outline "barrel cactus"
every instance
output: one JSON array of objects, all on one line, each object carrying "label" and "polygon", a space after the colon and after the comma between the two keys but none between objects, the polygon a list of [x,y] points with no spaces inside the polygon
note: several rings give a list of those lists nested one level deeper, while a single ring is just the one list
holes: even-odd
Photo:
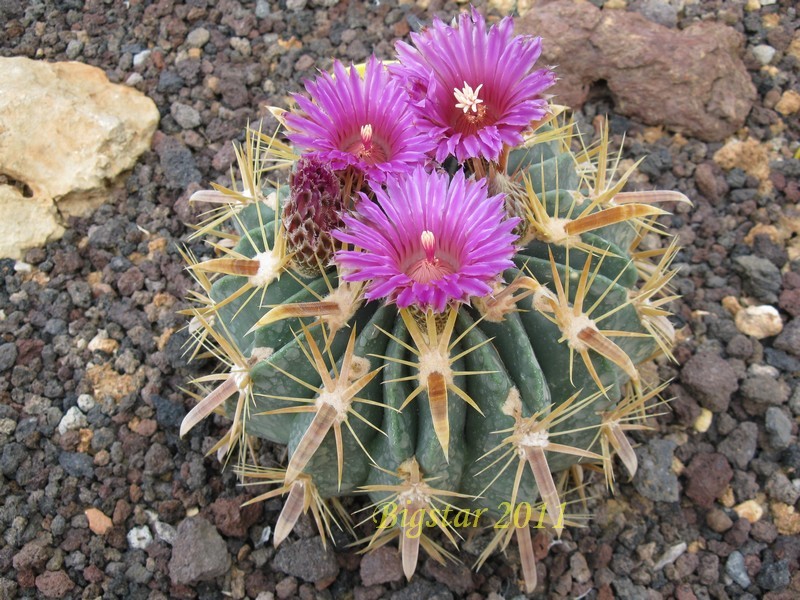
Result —
[{"label": "barrel cactus", "polygon": [[[674,333],[668,318],[670,264],[677,247],[660,237],[658,203],[687,200],[676,192],[622,191],[635,166],[622,172],[603,127],[596,143],[585,145],[563,109],[543,95],[555,79],[551,70],[534,68],[542,46],[539,38],[515,35],[510,17],[490,27],[475,10],[446,25],[439,20],[397,47],[398,60],[384,64],[374,58],[358,67],[339,64],[306,84],[308,95],[296,95],[293,111],[273,110],[290,141],[250,128],[238,152],[232,186],[197,193],[194,198],[216,205],[194,234],[207,237],[217,256],[201,262],[186,254],[199,287],[190,325],[200,351],[220,359],[221,370],[197,379],[197,403],[182,425],[181,436],[213,412],[231,419],[230,429],[214,448],[222,458],[233,454],[242,479],[276,486],[252,501],[285,496],[273,541],[280,545],[303,512],[310,512],[324,535],[351,522],[338,498],[356,494],[369,495],[373,533],[363,540],[367,551],[397,538],[406,575],[413,576],[420,548],[438,560],[450,558],[464,527],[491,526],[497,532],[478,562],[516,540],[526,589],[537,586],[531,528],[548,527],[557,534],[573,521],[567,500],[587,469],[600,470],[613,488],[613,455],[633,477],[638,464],[626,431],[645,428],[644,417],[664,387],[642,378],[637,366],[659,355],[669,355]],[[258,438],[288,446],[286,464],[255,465]]]}]

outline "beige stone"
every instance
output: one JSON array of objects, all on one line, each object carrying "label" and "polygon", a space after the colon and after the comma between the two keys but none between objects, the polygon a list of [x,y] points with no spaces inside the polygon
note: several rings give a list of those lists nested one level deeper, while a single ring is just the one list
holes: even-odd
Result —
[{"label": "beige stone", "polygon": [[760,144],[756,139],[749,139],[744,141],[733,139],[728,142],[713,155],[713,160],[721,167],[726,170],[738,168],[755,177],[760,181],[759,192],[765,194],[772,190],[772,184],[769,178],[770,171],[769,164],[770,157],[769,150],[766,144]]},{"label": "beige stone", "polygon": [[[60,223],[60,218],[53,202],[49,198],[31,197],[24,193],[14,186],[0,184],[0,257],[21,258],[23,249],[41,245],[61,236],[64,230]],[[0,165],[0,172],[4,171]]]},{"label": "beige stone", "polygon": [[85,510],[85,514],[87,518],[90,530],[97,535],[105,535],[113,526],[112,520],[97,508],[90,508]]},{"label": "beige stone", "polygon": [[785,116],[791,115],[800,111],[800,93],[793,90],[787,90],[782,95],[775,107],[777,111]]},{"label": "beige stone", "polygon": [[765,305],[760,306],[751,306],[737,312],[735,316],[735,323],[738,330],[746,335],[761,339],[777,335],[783,330],[783,323],[779,313],[773,306]]},{"label": "beige stone", "polygon": [[800,514],[797,513],[794,507],[780,502],[775,502],[770,505],[774,523],[779,533],[783,535],[796,535],[800,534]]},{"label": "beige stone", "polygon": [[0,185],[0,256],[20,259],[25,249],[51,241],[63,233],[63,220],[72,215],[85,216],[109,198],[110,191],[135,164],[139,156],[148,149],[160,115],[153,101],[134,89],[110,83],[101,69],[76,62],[49,63],[16,57],[0,59],[0,173],[6,185]]},{"label": "beige stone", "polygon": [[711,424],[713,420],[713,413],[709,410],[702,407],[700,415],[696,419],[694,423],[694,428],[697,432],[701,433],[705,433],[709,429]]},{"label": "beige stone", "polygon": [[750,523],[754,523],[761,519],[764,513],[763,507],[755,500],[747,500],[734,507],[734,511],[742,518],[747,519]]}]

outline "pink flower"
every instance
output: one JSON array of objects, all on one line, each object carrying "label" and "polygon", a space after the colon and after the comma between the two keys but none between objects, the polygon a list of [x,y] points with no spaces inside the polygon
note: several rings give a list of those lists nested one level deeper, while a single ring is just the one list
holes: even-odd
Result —
[{"label": "pink flower", "polygon": [[300,113],[287,113],[286,120],[290,141],[331,165],[336,171],[351,166],[364,173],[369,180],[382,184],[390,173],[409,173],[415,165],[424,163],[433,143],[413,126],[408,94],[388,73],[381,62],[374,57],[368,61],[363,78],[352,65],[349,71],[338,61],[334,61],[333,74],[321,73],[315,81],[307,81],[305,87],[312,99],[299,95],[293,95],[300,109]]},{"label": "pink flower", "polygon": [[405,81],[411,95],[420,124],[437,144],[435,159],[441,163],[451,153],[460,162],[476,156],[497,162],[505,146],[517,146],[523,142],[522,134],[532,122],[546,116],[547,104],[540,94],[556,81],[553,72],[547,69],[532,70],[541,53],[541,37],[513,36],[513,20],[508,16],[487,31],[485,19],[474,8],[471,13],[461,13],[456,26],[448,26],[436,17],[431,26],[422,32],[410,34],[415,47],[402,42],[395,44],[400,64],[391,66],[392,73]]},{"label": "pink flower", "polygon": [[484,296],[492,291],[492,284],[504,270],[512,266],[515,236],[511,232],[519,219],[505,219],[502,194],[488,197],[486,180],[466,180],[461,170],[452,179],[445,173],[428,173],[421,167],[408,176],[387,178],[386,191],[376,187],[374,193],[378,203],[371,202],[363,193],[356,207],[358,216],[343,216],[346,230],[332,232],[335,238],[361,249],[338,251],[333,260],[350,272],[343,279],[350,281],[369,281],[364,291],[367,299],[385,298],[402,308],[414,305],[424,310],[430,307],[442,313],[451,301],[466,302],[473,296]]}]

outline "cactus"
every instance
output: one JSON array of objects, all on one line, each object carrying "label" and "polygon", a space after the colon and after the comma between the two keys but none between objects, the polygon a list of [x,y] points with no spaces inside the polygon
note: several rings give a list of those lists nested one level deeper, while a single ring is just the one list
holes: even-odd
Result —
[{"label": "cactus", "polygon": [[[581,519],[566,508],[571,490],[581,495],[584,469],[600,470],[613,490],[615,454],[631,477],[637,471],[636,455],[625,432],[644,428],[647,409],[658,404],[663,386],[644,381],[637,366],[659,355],[668,355],[675,334],[667,318],[675,243],[660,243],[658,202],[688,201],[679,192],[622,192],[635,167],[619,173],[619,155],[610,153],[607,127],[596,143],[586,146],[562,107],[548,103],[541,93],[553,82],[552,72],[531,69],[540,51],[538,39],[512,35],[510,18],[489,29],[475,11],[448,27],[439,21],[398,48],[400,63],[387,67],[373,59],[358,70],[335,63],[333,71],[306,85],[312,99],[298,95],[296,112],[274,110],[294,145],[250,128],[238,153],[232,188],[218,187],[193,197],[216,205],[193,236],[209,238],[217,257],[201,262],[185,254],[199,287],[190,325],[200,352],[220,359],[221,371],[198,378],[197,404],[182,423],[181,436],[212,412],[226,415],[232,426],[211,451],[237,458],[237,471],[245,482],[275,485],[252,501],[286,496],[273,538],[280,545],[302,513],[310,511],[325,539],[333,526],[351,526],[339,497],[368,494],[376,531],[365,539],[367,551],[398,537],[405,575],[413,576],[420,548],[439,561],[455,556],[441,544],[457,546],[460,526],[501,525],[478,563],[516,539],[527,591],[537,586],[530,527],[547,526],[556,533]],[[424,64],[436,64],[430,49],[438,44],[477,44],[482,37],[490,42],[481,51],[499,52],[520,70],[508,82],[469,73],[438,84],[452,106],[438,107]],[[255,464],[259,438],[289,447],[285,466]],[[354,105],[348,115],[337,111],[343,97]],[[450,130],[443,126],[445,109],[451,110]],[[471,35],[447,37],[450,28]]]}]

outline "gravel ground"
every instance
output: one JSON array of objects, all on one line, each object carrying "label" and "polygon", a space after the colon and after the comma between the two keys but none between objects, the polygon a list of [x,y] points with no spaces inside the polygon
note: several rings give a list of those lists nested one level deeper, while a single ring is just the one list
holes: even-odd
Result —
[{"label": "gravel ground", "polygon": [[[28,269],[0,260],[0,473],[0,598],[9,598],[337,598],[511,598],[519,596],[517,555],[494,556],[478,574],[460,566],[442,567],[424,557],[411,584],[404,582],[395,550],[388,548],[363,559],[344,543],[325,551],[309,522],[303,520],[277,553],[263,539],[280,508],[279,500],[240,510],[249,491],[236,486],[234,475],[204,454],[223,430],[223,421],[203,423],[182,441],[176,432],[191,402],[180,386],[210,365],[184,363],[184,319],[176,314],[191,283],[178,252],[198,211],[186,201],[192,191],[213,181],[224,182],[233,156],[230,140],[241,139],[245,124],[267,116],[266,105],[286,106],[286,93],[301,90],[301,79],[329,66],[331,56],[360,62],[372,52],[389,58],[395,38],[408,35],[410,22],[454,14],[460,4],[431,0],[423,5],[328,0],[188,1],[1,1],[0,6],[0,55],[80,61],[101,67],[112,81],[131,84],[154,99],[163,117],[151,151],[144,155],[123,188],[89,218],[74,220],[62,240],[26,253]],[[568,529],[557,543],[542,533],[534,540],[540,562],[540,598],[800,598],[800,516],[795,512],[800,494],[800,450],[796,444],[800,399],[800,261],[797,255],[800,161],[789,158],[800,137],[798,122],[774,109],[784,91],[798,88],[798,61],[786,51],[798,22],[791,0],[763,0],[760,10],[743,11],[743,2],[715,0],[680,3],[680,10],[652,1],[630,3],[629,8],[682,28],[699,19],[726,22],[747,36],[745,60],[759,95],[746,123],[751,139],[770,145],[785,160],[773,161],[762,181],[738,167],[723,171],[711,157],[722,145],[679,136],[615,115],[613,103],[600,96],[576,116],[587,129],[597,114],[609,114],[616,141],[627,130],[626,158],[646,157],[634,186],[681,190],[695,202],[692,208],[680,206],[663,223],[682,240],[675,322],[682,338],[675,352],[679,365],[659,364],[660,376],[671,379],[672,410],[657,420],[655,432],[639,435],[640,472],[632,483],[622,482],[614,499],[592,502],[594,518],[587,528]],[[732,313],[751,300],[780,309],[783,332],[760,339],[742,332]],[[470,562],[486,540],[479,536],[464,543],[462,555]],[[197,243],[190,248],[202,258],[210,250]]]}]

